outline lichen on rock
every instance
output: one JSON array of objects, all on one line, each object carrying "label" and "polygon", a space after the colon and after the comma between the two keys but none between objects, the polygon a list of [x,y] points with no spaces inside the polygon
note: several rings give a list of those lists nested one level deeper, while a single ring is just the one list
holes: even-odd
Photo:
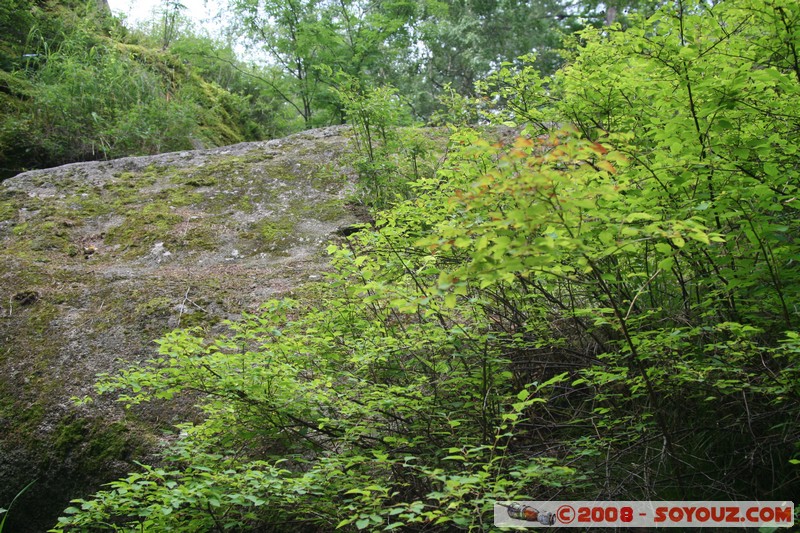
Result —
[{"label": "lichen on rock", "polygon": [[153,340],[176,327],[199,326],[213,330],[243,311],[256,310],[265,299],[285,294],[319,277],[326,268],[325,243],[341,228],[359,222],[345,202],[353,184],[340,157],[348,149],[343,127],[304,132],[284,139],[205,150],[77,164],[21,174],[0,184],[0,480],[0,504],[6,503],[31,480],[38,480],[18,501],[9,520],[13,531],[45,531],[71,498],[86,494],[131,468],[132,457],[155,445],[159,432],[170,427],[180,409],[191,410],[191,406],[151,405],[126,412],[112,401],[103,399],[79,407],[69,399],[90,394],[97,374],[151,358],[157,353]]}]

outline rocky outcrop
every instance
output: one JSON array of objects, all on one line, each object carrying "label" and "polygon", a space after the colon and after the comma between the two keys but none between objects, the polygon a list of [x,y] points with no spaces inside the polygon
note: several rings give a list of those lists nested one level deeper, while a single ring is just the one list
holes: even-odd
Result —
[{"label": "rocky outcrop", "polygon": [[81,496],[132,468],[131,461],[157,446],[161,431],[170,429],[176,408],[184,415],[192,406],[151,405],[127,413],[109,399],[78,406],[72,399],[90,394],[96,376],[155,356],[155,338],[176,327],[201,326],[214,331],[244,311],[255,311],[264,300],[298,290],[319,279],[326,266],[325,243],[358,220],[345,201],[352,186],[340,158],[348,148],[342,128],[327,128],[267,142],[247,143],[223,148],[78,164],[22,174],[0,184],[0,473],[0,507],[6,507],[17,492],[34,479],[36,483],[13,505],[7,526],[9,531],[45,531],[72,497]]}]

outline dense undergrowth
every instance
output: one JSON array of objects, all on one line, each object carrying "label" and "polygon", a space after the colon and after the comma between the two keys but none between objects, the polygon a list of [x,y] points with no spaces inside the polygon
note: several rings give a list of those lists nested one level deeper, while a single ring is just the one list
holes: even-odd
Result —
[{"label": "dense undergrowth", "polygon": [[131,31],[107,11],[99,10],[96,2],[15,0],[0,12],[0,180],[30,168],[44,168],[77,161],[104,159],[225,145],[248,140],[259,140],[272,134],[269,104],[255,101],[254,88],[240,69],[231,48],[208,37],[199,37],[187,32],[169,47],[142,30]]},{"label": "dense undergrowth", "polygon": [[[789,0],[734,0],[715,4],[682,2],[621,29],[586,30],[576,56],[553,78],[541,78],[532,69],[504,67],[483,83],[484,98],[462,102],[452,117],[481,114],[489,120],[519,125],[518,134],[499,142],[487,140],[478,129],[455,125],[447,153],[433,173],[418,172],[394,198],[384,189],[375,223],[330,248],[336,270],[309,300],[267,302],[260,313],[231,324],[229,334],[208,338],[200,328],[175,331],[160,340],[161,356],[150,365],[103,378],[97,391],[117,394],[128,404],[197,393],[207,418],[202,423],[182,425],[158,464],[148,465],[67,509],[55,530],[248,531],[489,529],[494,500],[522,499],[782,500],[798,494],[800,390],[798,167],[797,151],[800,126],[800,5]],[[372,108],[368,124],[387,116]]]}]

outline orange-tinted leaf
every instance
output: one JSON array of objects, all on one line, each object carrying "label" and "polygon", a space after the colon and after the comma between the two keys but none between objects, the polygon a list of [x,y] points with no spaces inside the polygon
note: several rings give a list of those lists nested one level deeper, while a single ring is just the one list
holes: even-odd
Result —
[{"label": "orange-tinted leaf", "polygon": [[613,174],[617,174],[617,171],[613,165],[608,161],[604,160],[603,160],[596,162],[596,166]]},{"label": "orange-tinted leaf", "polygon": [[514,143],[514,147],[519,148],[523,148],[532,147],[534,144],[533,140],[529,138],[521,137],[517,137]]}]

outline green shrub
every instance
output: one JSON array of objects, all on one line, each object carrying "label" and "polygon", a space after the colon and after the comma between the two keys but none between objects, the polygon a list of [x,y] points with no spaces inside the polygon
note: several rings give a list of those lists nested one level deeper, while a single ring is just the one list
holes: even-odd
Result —
[{"label": "green shrub", "polygon": [[[798,245],[796,134],[800,89],[800,71],[789,53],[800,23],[800,6],[788,1],[734,0],[711,6],[704,2],[661,11],[651,20],[632,19],[628,30],[587,30],[580,52],[555,79],[541,80],[532,69],[509,70],[486,82],[489,99],[505,106],[495,114],[501,121],[528,120],[520,134],[495,143],[470,128],[456,128],[438,174],[408,182],[407,198],[378,213],[374,227],[329,248],[336,269],[310,305],[283,299],[231,325],[228,333],[205,338],[201,330],[175,331],[160,341],[161,357],[100,381],[98,392],[116,392],[129,404],[190,392],[199,394],[206,420],[183,425],[159,468],[148,466],[67,510],[57,531],[114,525],[123,530],[262,529],[293,524],[299,530],[486,529],[494,500],[595,499],[790,500],[800,487],[798,443],[800,336],[798,332]],[[531,87],[519,99],[507,87]],[[574,124],[546,134],[556,122]]]}]

